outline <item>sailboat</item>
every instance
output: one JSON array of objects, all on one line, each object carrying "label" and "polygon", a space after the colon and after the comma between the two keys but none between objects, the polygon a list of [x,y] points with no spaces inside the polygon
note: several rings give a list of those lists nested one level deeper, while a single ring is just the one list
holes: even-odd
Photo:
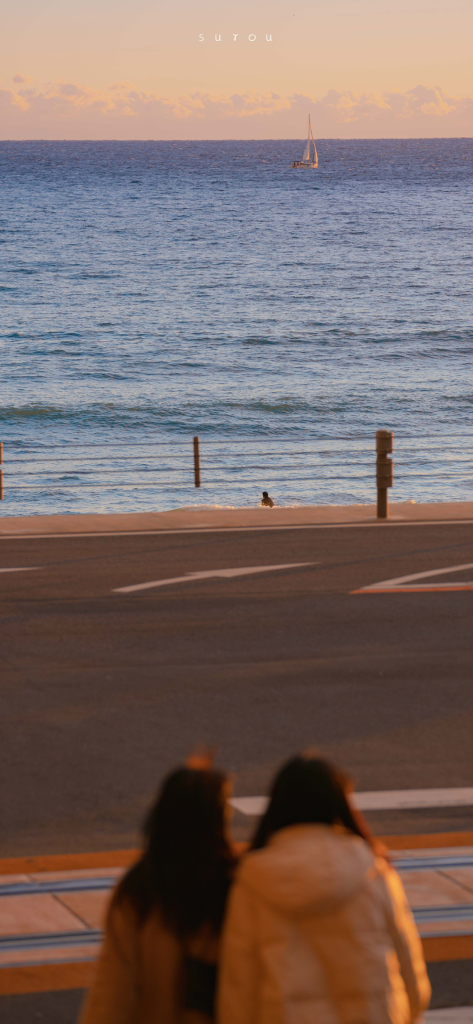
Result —
[{"label": "sailboat", "polygon": [[[318,168],[318,156],[311,126],[310,114],[309,116],[308,123],[308,137],[301,160],[295,161],[291,164],[292,168]],[[313,148],[313,159],[311,159],[311,143]]]}]

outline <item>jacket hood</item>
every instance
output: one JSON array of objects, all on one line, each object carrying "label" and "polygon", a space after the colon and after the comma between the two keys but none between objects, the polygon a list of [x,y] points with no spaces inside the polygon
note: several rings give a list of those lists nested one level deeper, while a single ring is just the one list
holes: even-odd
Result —
[{"label": "jacket hood", "polygon": [[238,873],[239,882],[249,888],[263,900],[286,915],[295,915],[333,912],[354,896],[362,887],[365,877],[375,863],[374,854],[366,842],[359,837],[324,825],[301,824],[282,829],[273,835],[268,846],[260,850],[252,851],[244,858]]}]

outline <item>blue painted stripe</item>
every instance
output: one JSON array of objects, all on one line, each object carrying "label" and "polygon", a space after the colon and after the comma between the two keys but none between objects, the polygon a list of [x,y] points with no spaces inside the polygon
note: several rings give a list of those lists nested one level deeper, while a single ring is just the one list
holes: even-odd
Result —
[{"label": "blue painted stripe", "polygon": [[438,920],[441,921],[450,920],[454,921],[463,920],[471,920],[473,934],[473,903],[468,904],[462,904],[443,906],[413,908],[413,915],[416,922],[419,923]]},{"label": "blue painted stripe", "polygon": [[63,932],[14,936],[8,936],[0,938],[0,953],[5,952],[25,950],[98,944],[102,941],[103,931],[99,929],[86,929],[79,931]]},{"label": "blue painted stripe", "polygon": [[[0,953],[19,953],[18,959],[0,965],[0,969],[5,968],[28,966],[34,963],[38,965],[43,963],[91,962],[96,956],[80,955],[80,947],[91,946],[97,947],[97,953],[104,934],[101,929],[85,929],[78,931],[0,937]],[[437,921],[440,928],[428,933],[428,937],[451,937],[457,935],[473,935],[473,906],[469,904],[455,906],[419,908],[413,910],[414,919],[419,926]],[[42,949],[50,951],[56,949],[71,949],[71,958],[52,959],[48,957],[47,961],[27,960],[27,953]],[[446,921],[465,922],[465,927],[457,929],[453,932],[441,927]],[[78,950],[75,956],[73,950]]]},{"label": "blue painted stripe", "polygon": [[118,880],[116,877],[105,877],[81,879],[66,879],[42,883],[37,881],[25,882],[4,883],[0,885],[0,896],[27,895],[45,895],[53,893],[81,891],[86,891],[109,890],[117,884]]},{"label": "blue painted stripe", "polygon": [[442,870],[464,868],[473,868],[473,855],[455,856],[446,855],[441,857],[418,857],[393,859],[393,864],[398,871],[427,870]]}]

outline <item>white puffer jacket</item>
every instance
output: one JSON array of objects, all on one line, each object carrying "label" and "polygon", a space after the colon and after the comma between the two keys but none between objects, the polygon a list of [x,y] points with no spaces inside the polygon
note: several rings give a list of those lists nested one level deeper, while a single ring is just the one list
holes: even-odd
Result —
[{"label": "white puffer jacket", "polygon": [[242,861],[231,893],[224,931],[218,1001],[218,1024],[411,1024],[429,1004],[430,989],[420,941],[398,874],[381,858],[375,858],[369,846],[359,837],[322,825],[302,824],[276,832],[267,847],[249,853]]}]

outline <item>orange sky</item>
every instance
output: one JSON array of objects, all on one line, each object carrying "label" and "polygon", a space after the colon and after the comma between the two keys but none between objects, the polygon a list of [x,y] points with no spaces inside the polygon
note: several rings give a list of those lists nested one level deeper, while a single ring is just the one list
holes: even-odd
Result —
[{"label": "orange sky", "polygon": [[224,0],[56,0],[3,0],[1,50],[0,138],[232,138],[299,137],[304,134],[306,112],[312,110],[318,136],[348,137],[473,135],[473,72],[472,68],[473,6],[470,0],[295,0],[288,5],[280,0],[231,3]]}]

